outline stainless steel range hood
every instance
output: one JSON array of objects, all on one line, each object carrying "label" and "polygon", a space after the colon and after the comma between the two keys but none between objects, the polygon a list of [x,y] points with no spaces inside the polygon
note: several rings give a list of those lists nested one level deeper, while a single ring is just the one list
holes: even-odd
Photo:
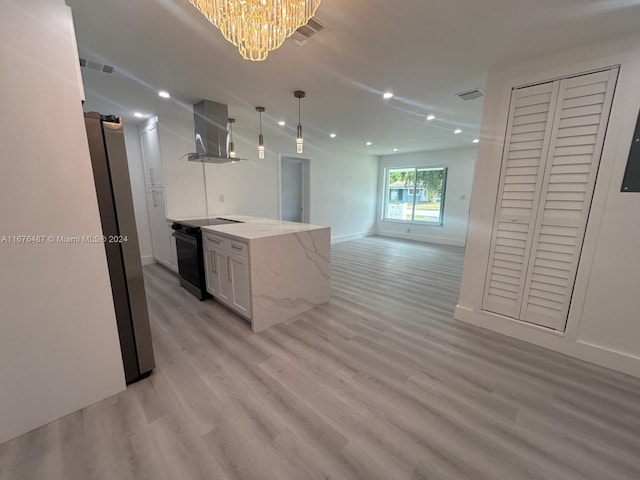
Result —
[{"label": "stainless steel range hood", "polygon": [[196,152],[188,154],[188,160],[192,161],[214,163],[228,163],[246,159],[229,157],[229,133],[227,128],[228,122],[228,109],[227,105],[207,100],[203,100],[193,106],[195,130]]}]

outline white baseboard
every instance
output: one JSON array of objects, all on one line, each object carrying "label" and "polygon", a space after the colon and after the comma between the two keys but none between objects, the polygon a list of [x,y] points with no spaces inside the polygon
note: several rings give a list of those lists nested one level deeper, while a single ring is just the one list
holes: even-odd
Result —
[{"label": "white baseboard", "polygon": [[143,266],[152,264],[156,262],[152,254],[148,256],[142,256],[141,258],[141,262]]},{"label": "white baseboard", "polygon": [[169,262],[162,259],[158,257],[154,257],[156,263],[169,270],[177,274],[179,273],[177,265],[173,265]]},{"label": "white baseboard", "polygon": [[422,242],[453,246],[464,247],[465,245],[465,240],[461,240],[443,237],[397,232],[393,231],[388,231],[377,229],[376,235],[385,237],[398,238]]},{"label": "white baseboard", "polygon": [[562,333],[502,316],[483,311],[476,311],[458,304],[455,310],[455,319],[485,329],[523,341],[531,343],[570,356],[636,377],[640,377],[640,358],[577,339],[568,338]]},{"label": "white baseboard", "polygon": [[345,235],[337,236],[331,238],[331,243],[334,244],[364,238],[369,236],[374,235],[374,231],[370,231],[360,232],[358,233]]}]

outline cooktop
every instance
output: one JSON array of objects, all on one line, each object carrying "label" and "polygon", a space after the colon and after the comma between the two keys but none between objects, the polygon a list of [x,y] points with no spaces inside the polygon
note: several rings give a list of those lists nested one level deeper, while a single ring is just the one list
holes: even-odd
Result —
[{"label": "cooktop", "polygon": [[215,218],[203,219],[192,219],[177,221],[173,223],[175,223],[187,226],[194,227],[198,227],[216,225],[235,223],[245,223],[237,220],[228,219],[220,217]]}]

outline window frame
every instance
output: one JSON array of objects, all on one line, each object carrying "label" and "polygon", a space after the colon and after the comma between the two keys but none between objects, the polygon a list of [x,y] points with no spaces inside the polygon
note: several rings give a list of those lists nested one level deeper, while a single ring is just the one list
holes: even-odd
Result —
[{"label": "window frame", "polygon": [[[448,174],[448,166],[441,165],[439,166],[410,166],[404,167],[400,166],[384,168],[384,181],[382,197],[382,204],[381,221],[383,222],[438,227],[443,227],[445,222],[444,216]],[[427,221],[415,220],[415,208],[418,195],[407,196],[412,197],[411,204],[411,220],[407,220],[388,218],[386,216],[388,209],[390,187],[389,180],[389,173],[393,170],[414,170],[414,181],[412,187],[407,186],[407,192],[411,187],[416,192],[417,188],[418,170],[443,170],[443,185],[440,200],[439,221]]]}]

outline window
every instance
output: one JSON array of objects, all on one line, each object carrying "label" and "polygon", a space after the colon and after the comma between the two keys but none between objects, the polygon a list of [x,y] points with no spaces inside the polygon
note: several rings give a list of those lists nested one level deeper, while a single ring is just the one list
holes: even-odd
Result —
[{"label": "window", "polygon": [[444,202],[447,168],[418,168],[391,168],[385,170],[385,196],[383,220],[443,225],[443,218]]}]

